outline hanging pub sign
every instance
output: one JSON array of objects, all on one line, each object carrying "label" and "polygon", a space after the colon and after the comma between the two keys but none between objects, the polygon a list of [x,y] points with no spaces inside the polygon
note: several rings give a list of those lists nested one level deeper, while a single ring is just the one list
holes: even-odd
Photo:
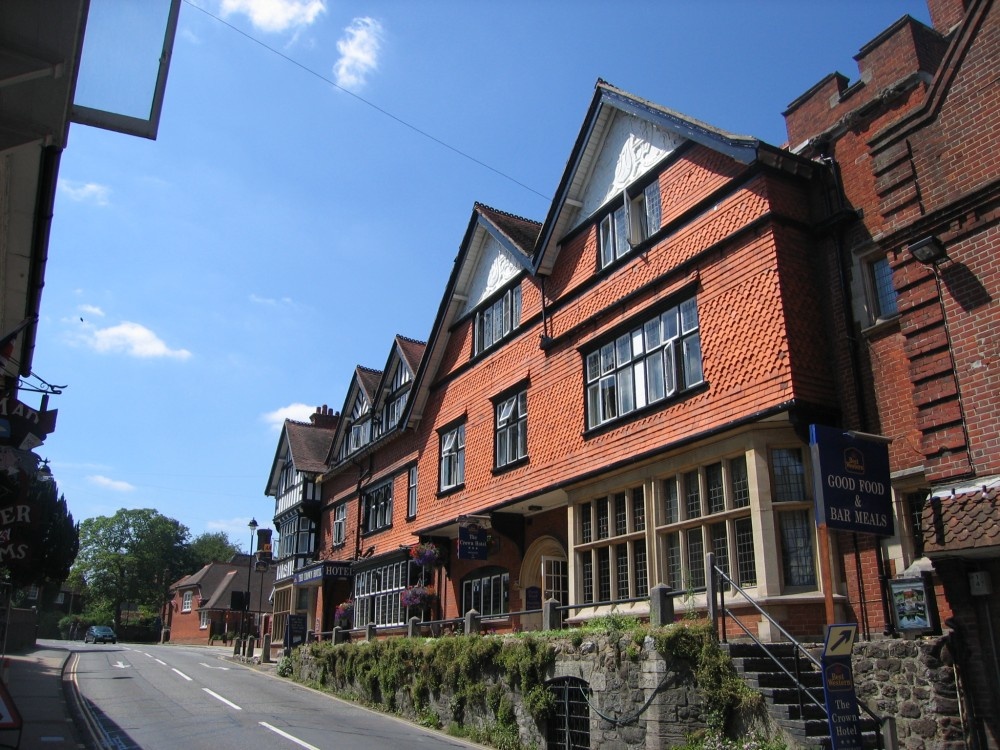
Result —
[{"label": "hanging pub sign", "polygon": [[272,531],[273,530],[266,528],[256,530],[257,540],[257,544],[256,557],[258,562],[270,563],[272,559],[272,547],[271,543]]},{"label": "hanging pub sign", "polygon": [[26,450],[38,447],[48,435],[54,432],[58,410],[47,410],[44,405],[39,409],[33,409],[12,396],[5,394],[0,397],[0,444],[8,445]]},{"label": "hanging pub sign", "polygon": [[489,543],[487,531],[481,524],[473,520],[465,520],[460,522],[458,544],[458,559],[465,560],[484,561],[488,559]]},{"label": "hanging pub sign", "polygon": [[815,482],[817,523],[824,524],[831,529],[891,537],[894,533],[894,525],[889,467],[888,446],[884,440],[862,437],[840,429],[815,424],[810,426],[810,438]]}]

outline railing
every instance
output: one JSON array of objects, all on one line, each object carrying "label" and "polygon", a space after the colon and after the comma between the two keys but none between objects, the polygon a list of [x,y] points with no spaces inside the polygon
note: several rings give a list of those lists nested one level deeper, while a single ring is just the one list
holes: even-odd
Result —
[{"label": "railing", "polygon": [[[802,655],[822,673],[822,664],[796,639],[761,607],[751,596],[732,580],[726,572],[715,565],[714,554],[708,553],[706,567],[710,572],[708,595],[709,617],[717,628],[720,620],[719,639],[727,643],[727,616],[789,677],[794,681],[798,692],[800,717],[805,715],[803,696],[820,708],[824,716],[828,718],[826,705],[819,702],[809,689],[804,686],[801,677],[800,660]],[[786,638],[793,647],[794,665],[793,675],[780,660],[738,617],[725,603],[725,590],[727,585],[742,597],[743,602],[748,604]],[[877,750],[886,750],[881,727],[888,722],[894,722],[893,718],[877,714],[862,701],[857,700],[858,707],[872,719],[875,727],[876,743]],[[716,608],[716,592],[718,596],[718,608]],[[895,736],[895,732],[890,731],[890,737]]]}]

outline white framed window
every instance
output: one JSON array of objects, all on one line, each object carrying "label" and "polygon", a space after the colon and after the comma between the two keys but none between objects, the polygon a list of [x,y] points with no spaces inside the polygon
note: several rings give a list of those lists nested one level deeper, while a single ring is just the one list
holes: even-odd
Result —
[{"label": "white framed window", "polygon": [[458,487],[464,483],[465,428],[464,423],[440,433],[440,490],[444,491]]},{"label": "white framed window", "polygon": [[473,356],[480,354],[511,335],[520,326],[521,310],[521,291],[520,286],[516,285],[507,290],[493,303],[476,312],[474,320],[474,341]]},{"label": "white framed window", "polygon": [[208,629],[210,622],[209,613],[206,609],[199,612],[200,616],[200,629]]},{"label": "white framed window", "polygon": [[515,394],[496,402],[494,409],[495,415],[495,468],[499,469],[519,462],[527,458],[527,390],[522,390]]},{"label": "white framed window", "polygon": [[305,516],[298,517],[298,528],[296,548],[296,553],[300,555],[309,554],[313,551],[314,546],[315,528],[313,521]]},{"label": "white framed window", "polygon": [[569,604],[568,563],[565,558],[543,556],[541,561],[542,571],[542,602],[546,601],[551,598],[563,605]]},{"label": "white framed window", "polygon": [[345,544],[346,538],[347,503],[342,503],[334,508],[333,536],[332,540],[333,546]]},{"label": "white framed window", "polygon": [[183,593],[182,602],[182,606],[181,611],[186,613],[192,611],[193,591],[187,591]]},{"label": "white framed window", "polygon": [[643,187],[630,189],[623,194],[621,205],[602,219],[599,225],[598,235],[599,243],[599,265],[601,269],[606,268],[625,255],[660,229],[662,225],[661,193],[658,180],[655,180]]},{"label": "white framed window", "polygon": [[363,523],[362,531],[366,534],[392,526],[392,516],[393,484],[391,480],[379,485],[363,493],[362,499],[363,505],[362,515]]},{"label": "white framed window", "polygon": [[408,471],[407,504],[407,518],[415,518],[417,514],[417,491],[418,471],[417,466],[411,466]]},{"label": "white framed window", "polygon": [[33,601],[39,599],[39,588],[36,584],[32,584],[27,588],[26,598]]},{"label": "white framed window", "polygon": [[696,298],[691,297],[593,349],[585,357],[587,428],[591,429],[616,420],[703,382],[700,335]]},{"label": "white framed window", "polygon": [[279,498],[284,495],[296,485],[296,474],[293,462],[290,447],[286,452],[279,475],[277,494]]},{"label": "white framed window", "polygon": [[355,606],[355,623],[366,624],[370,622],[378,626],[403,625],[406,612],[401,604],[400,595],[408,584],[407,574],[410,566],[408,560],[356,573],[354,594]]},{"label": "white framed window", "polygon": [[505,569],[493,567],[479,569],[465,577],[462,582],[462,607],[461,611],[463,616],[471,610],[476,610],[483,618],[493,618],[502,617],[509,612],[509,572]]}]

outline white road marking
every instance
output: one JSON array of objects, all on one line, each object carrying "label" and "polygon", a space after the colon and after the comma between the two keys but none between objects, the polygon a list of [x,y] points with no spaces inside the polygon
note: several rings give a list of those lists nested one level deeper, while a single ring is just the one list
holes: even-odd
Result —
[{"label": "white road marking", "polygon": [[192,678],[191,678],[182,672],[176,669],[177,668],[172,668],[172,672],[173,671],[183,678],[188,681],[192,681]]},{"label": "white road marking", "polygon": [[122,669],[129,668],[132,666],[130,664],[126,664],[120,660],[116,663],[112,664],[113,668],[114,667]]},{"label": "white road marking", "polygon": [[155,661],[162,665],[166,666],[166,662],[163,661],[157,658],[156,657]]},{"label": "white road marking", "polygon": [[212,666],[208,664],[204,663],[198,663],[202,666],[211,669],[217,669],[225,671],[229,670],[230,669],[226,667],[216,666]]},{"label": "white road marking", "polygon": [[201,688],[208,694],[236,710],[242,710],[242,708],[228,700],[211,690],[207,688]]},{"label": "white road marking", "polygon": [[260,725],[308,750],[320,750],[320,749],[293,736],[267,723],[262,721]]}]

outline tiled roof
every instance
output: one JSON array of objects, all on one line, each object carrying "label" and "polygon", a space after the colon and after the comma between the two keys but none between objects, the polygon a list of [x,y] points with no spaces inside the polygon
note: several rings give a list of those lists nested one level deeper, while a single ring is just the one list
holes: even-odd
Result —
[{"label": "tiled roof", "polygon": [[541,227],[541,223],[508,213],[477,202],[475,206],[476,210],[489,220],[514,243],[526,258],[530,258]]},{"label": "tiled roof", "polygon": [[416,373],[427,345],[426,342],[421,342],[398,335],[396,335],[396,341],[403,356],[412,373]]},{"label": "tiled roof", "polygon": [[931,557],[1000,546],[1000,478],[994,478],[976,487],[956,488],[955,492],[937,492],[925,503],[921,520],[924,542],[924,553]]},{"label": "tiled roof", "polygon": [[381,371],[368,368],[358,365],[356,369],[357,378],[359,383],[364,390],[370,401],[374,401],[376,391],[383,373]]},{"label": "tiled roof", "polygon": [[321,427],[308,423],[286,420],[285,429],[288,442],[296,470],[311,473],[322,473],[328,469],[326,461],[333,442],[336,430],[332,428]]}]

